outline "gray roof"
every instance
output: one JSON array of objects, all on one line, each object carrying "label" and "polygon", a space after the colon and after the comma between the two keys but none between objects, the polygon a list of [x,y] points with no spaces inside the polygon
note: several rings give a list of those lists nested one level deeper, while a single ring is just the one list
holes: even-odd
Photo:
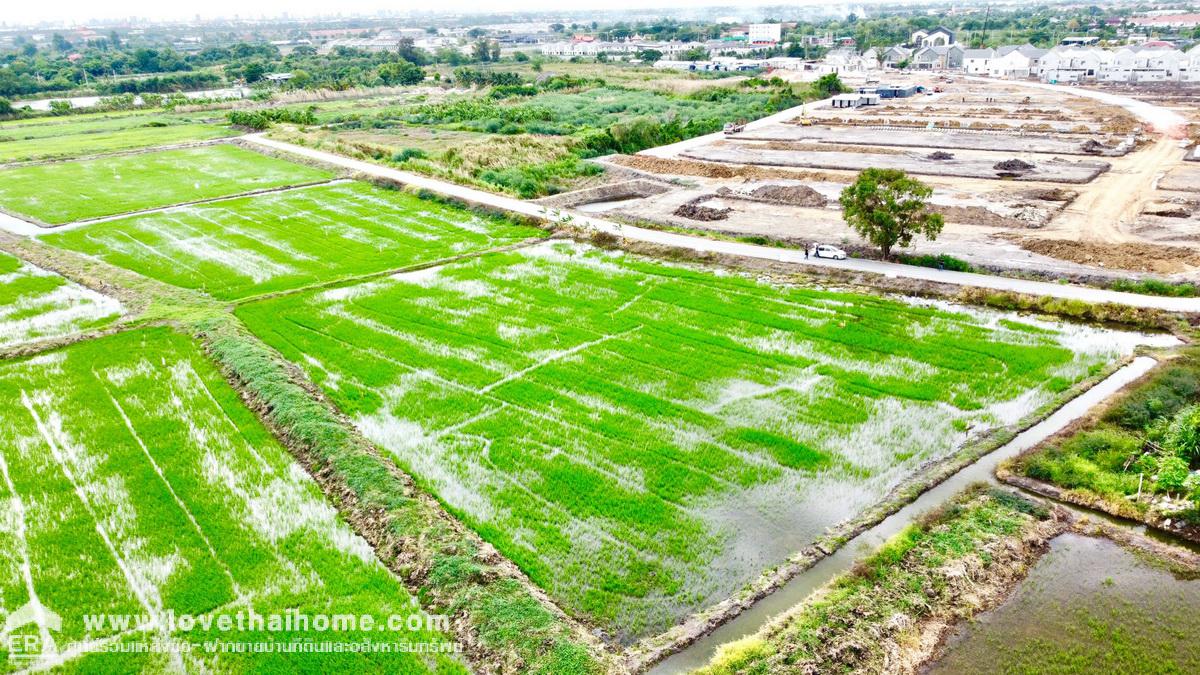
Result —
[{"label": "gray roof", "polygon": [[985,48],[983,49],[968,49],[964,50],[964,57],[970,59],[987,58],[991,58],[995,52],[989,48]]}]

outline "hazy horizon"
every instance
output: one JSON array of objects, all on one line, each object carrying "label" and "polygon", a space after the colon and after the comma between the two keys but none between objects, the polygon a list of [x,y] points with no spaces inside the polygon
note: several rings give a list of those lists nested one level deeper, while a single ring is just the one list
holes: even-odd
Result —
[{"label": "hazy horizon", "polygon": [[[122,0],[100,4],[78,0],[13,6],[5,8],[2,19],[9,26],[56,22],[68,25],[85,25],[89,22],[119,20],[133,17],[154,21],[189,20],[198,17],[202,20],[278,18],[286,15],[291,18],[322,18],[386,13],[473,14],[560,11],[565,14],[590,10],[602,11],[645,10],[679,8],[728,7],[733,13],[749,14],[761,7],[778,7],[780,3],[768,1],[746,5],[718,1],[701,3],[685,0],[654,0],[649,3],[637,0],[584,0],[569,3],[553,0],[517,0],[513,2],[494,0],[449,0],[439,3],[435,12],[428,4],[408,1],[397,2],[384,0],[343,0],[333,5],[325,0],[261,0],[251,5],[237,0],[212,0],[194,5],[182,4],[165,6],[157,0]],[[850,7],[879,3],[884,0],[856,0],[831,4]],[[830,4],[817,0],[802,0],[786,4],[799,8]]]}]

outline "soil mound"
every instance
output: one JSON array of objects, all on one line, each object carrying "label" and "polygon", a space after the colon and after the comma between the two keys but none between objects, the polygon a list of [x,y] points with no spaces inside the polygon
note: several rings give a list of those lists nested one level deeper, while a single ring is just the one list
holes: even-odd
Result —
[{"label": "soil mound", "polygon": [[823,207],[827,205],[828,201],[821,193],[806,185],[787,186],[783,185],[764,185],[752,191],[751,196],[757,199],[781,203],[789,205],[807,207]]},{"label": "soil mound", "polygon": [[705,206],[701,203],[709,199],[711,195],[704,195],[681,205],[674,211],[674,215],[696,221],[709,222],[727,219],[733,208],[718,208]]},{"label": "soil mound", "polygon": [[1073,191],[1060,188],[1032,188],[1021,193],[1028,199],[1055,202],[1069,202],[1073,200],[1077,197],[1077,193]]},{"label": "soil mound", "polygon": [[998,171],[1009,172],[1026,172],[1035,168],[1034,165],[1019,159],[1010,159],[996,163],[993,168]]}]

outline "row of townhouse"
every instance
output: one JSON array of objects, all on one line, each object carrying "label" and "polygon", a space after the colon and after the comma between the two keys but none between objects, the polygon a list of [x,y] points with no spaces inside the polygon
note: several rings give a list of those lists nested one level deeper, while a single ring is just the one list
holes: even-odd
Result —
[{"label": "row of townhouse", "polygon": [[672,60],[687,52],[699,48],[711,54],[722,54],[745,55],[764,49],[766,45],[730,40],[711,40],[704,42],[691,42],[675,41],[663,42],[638,40],[616,41],[604,41],[585,39],[546,43],[539,46],[539,53],[560,58],[593,57],[603,54],[611,56],[632,55],[645,50],[659,51],[664,59]]},{"label": "row of townhouse", "polygon": [[1110,82],[1179,82],[1200,83],[1200,45],[1195,46],[1185,53],[1166,43],[1150,42],[1113,51],[1096,48],[1057,48],[1044,55],[1039,61],[1037,77],[1046,82],[1078,82],[1087,81]]},{"label": "row of townhouse", "polygon": [[852,50],[832,50],[824,59],[824,67],[831,72],[846,73],[904,66],[916,70],[961,70],[967,74],[1006,79],[1023,79],[1036,78],[1049,82],[1099,81],[1104,82],[1200,82],[1200,44],[1185,53],[1164,42],[1151,41],[1143,44],[1124,47],[1115,51],[1089,46],[1060,46],[1048,51],[1028,44],[1003,46],[995,49],[966,49],[956,43],[916,47],[894,46],[882,51],[871,49],[859,55]]}]

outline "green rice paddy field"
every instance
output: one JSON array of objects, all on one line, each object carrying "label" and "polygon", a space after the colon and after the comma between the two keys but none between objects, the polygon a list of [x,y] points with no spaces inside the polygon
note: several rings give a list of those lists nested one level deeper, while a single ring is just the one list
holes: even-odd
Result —
[{"label": "green rice paddy field", "polygon": [[514,225],[506,220],[472,215],[457,208],[361,182],[345,182],[194,205],[98,223],[43,237],[46,242],[101,258],[109,262],[179,286],[202,289],[221,299],[233,299],[410,266],[544,235],[537,228]]},{"label": "green rice paddy field", "polygon": [[776,286],[687,266],[669,265],[566,242],[490,254],[432,269],[242,305],[237,314],[259,335],[305,369],[367,436],[569,609],[624,641],[662,629],[695,610],[727,596],[837,523],[873,504],[922,461],[945,454],[968,438],[967,429],[1013,423],[1129,347],[1111,334],[863,295]]},{"label": "green rice paddy field", "polygon": [[0,171],[0,208],[53,225],[265,189],[327,180],[332,177],[330,172],[274,158],[229,144],[207,146],[87,160],[15,167]]},{"label": "green rice paddy field", "polygon": [[[315,484],[242,403],[190,339],[164,328],[127,332],[0,365],[0,501],[6,505],[0,523],[0,597],[8,613],[34,600],[62,618],[61,628],[49,634],[59,656],[33,665],[63,663],[62,670],[84,672],[465,672],[453,656],[397,653],[211,653],[201,646],[204,640],[235,642],[313,640],[444,643],[444,636],[426,624],[415,630],[353,631],[323,634],[301,631],[220,630],[219,624],[171,633],[164,622],[169,613],[209,618],[252,610],[262,616],[291,609],[310,616],[322,613],[407,617],[417,610],[403,587],[377,560],[372,549],[343,523]],[[155,640],[185,640],[198,645],[194,652],[177,655],[104,652],[114,645]],[[88,626],[84,615],[133,615],[132,625],[120,631],[110,623]],[[71,644],[88,641],[88,653],[71,652]],[[39,632],[35,625],[19,627],[16,636]]]},{"label": "green rice paddy field", "polygon": [[196,118],[167,115],[108,114],[104,115],[82,115],[65,118],[41,118],[0,123],[0,163],[95,154],[234,136],[237,132],[223,125],[207,124]]},{"label": "green rice paddy field", "polygon": [[7,347],[43,338],[52,338],[102,326],[112,321],[121,314],[121,306],[118,301],[70,282],[62,277],[45,271],[6,254],[0,253],[0,348]]}]

